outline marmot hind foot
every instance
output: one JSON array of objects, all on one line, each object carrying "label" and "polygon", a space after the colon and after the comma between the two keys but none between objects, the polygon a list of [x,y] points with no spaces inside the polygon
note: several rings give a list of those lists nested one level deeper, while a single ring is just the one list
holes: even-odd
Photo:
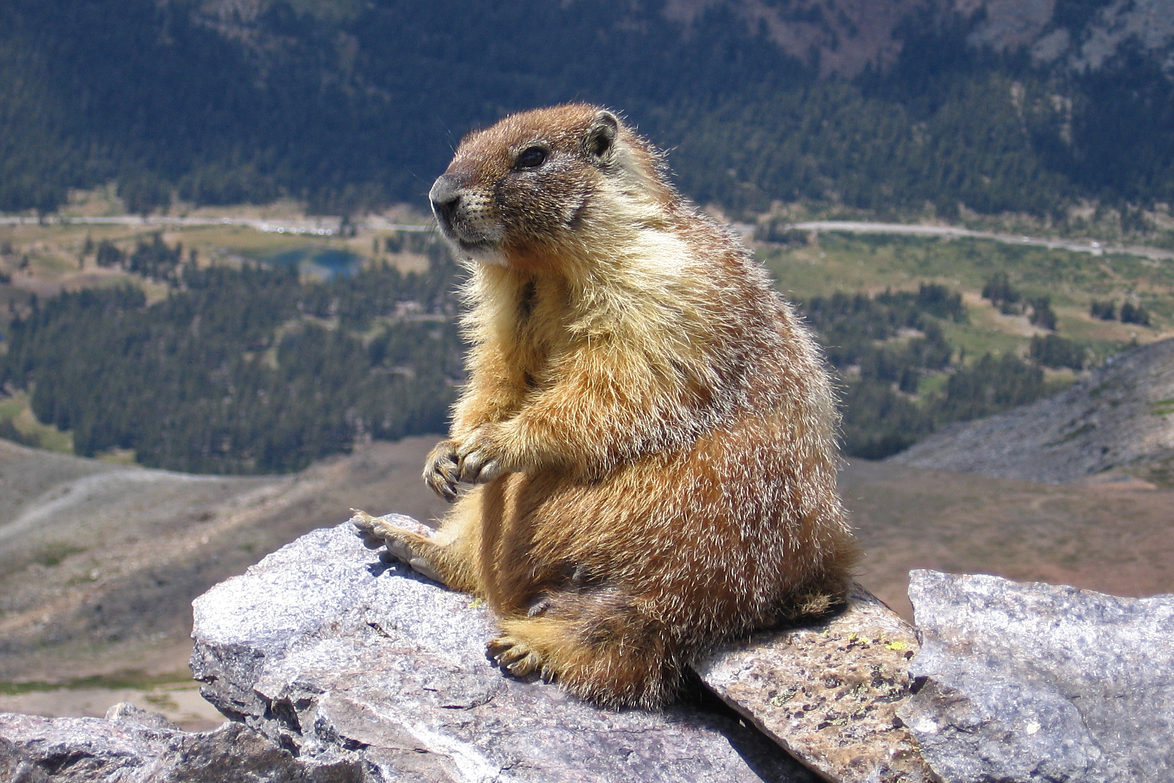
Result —
[{"label": "marmot hind foot", "polygon": [[550,669],[542,655],[521,639],[507,635],[492,639],[487,646],[487,655],[493,663],[516,678],[526,678],[536,674],[543,680],[549,682],[554,679],[554,672]]},{"label": "marmot hind foot", "polygon": [[385,547],[386,554],[390,559],[406,564],[418,573],[443,585],[448,585],[434,566],[423,553],[430,549],[436,549],[436,544],[423,535],[396,525],[383,518],[373,516],[362,510],[352,509],[353,516],[350,520],[368,548]]}]

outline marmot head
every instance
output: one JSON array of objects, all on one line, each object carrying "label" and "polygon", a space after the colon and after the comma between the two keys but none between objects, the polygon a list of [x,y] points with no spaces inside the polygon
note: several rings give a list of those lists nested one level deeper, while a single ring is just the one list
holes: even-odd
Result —
[{"label": "marmot head", "polygon": [[572,104],[511,115],[489,128],[464,137],[450,166],[431,188],[429,197],[443,234],[466,256],[482,262],[535,268],[552,258],[574,255],[596,230],[606,231],[607,215],[619,209],[627,213],[627,223],[643,221],[633,212],[664,212],[663,207],[676,196],[663,177],[659,154],[605,109],[583,104]]}]

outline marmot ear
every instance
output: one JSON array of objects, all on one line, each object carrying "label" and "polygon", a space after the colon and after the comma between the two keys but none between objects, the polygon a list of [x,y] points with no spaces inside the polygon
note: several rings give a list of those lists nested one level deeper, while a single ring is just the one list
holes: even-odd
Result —
[{"label": "marmot ear", "polygon": [[596,114],[584,141],[585,150],[588,155],[605,162],[611,159],[616,138],[618,134],[618,121],[614,114],[605,110],[600,110]]}]

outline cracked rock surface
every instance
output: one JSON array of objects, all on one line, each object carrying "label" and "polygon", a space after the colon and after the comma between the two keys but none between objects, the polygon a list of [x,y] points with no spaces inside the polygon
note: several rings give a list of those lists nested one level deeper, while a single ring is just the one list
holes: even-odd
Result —
[{"label": "cracked rock surface", "polygon": [[310,764],[358,763],[367,781],[632,781],[653,782],[814,781],[814,777],[774,744],[730,715],[683,706],[660,713],[600,710],[542,682],[522,682],[503,676],[485,657],[485,642],[494,634],[490,614],[467,595],[446,590],[363,547],[349,523],[309,534],[271,555],[243,575],[221,583],[195,602],[193,670],[207,698],[227,715],[247,724]]},{"label": "cracked rock surface", "polygon": [[929,571],[913,571],[910,590],[922,644],[909,672],[925,684],[898,712],[918,740],[928,763],[948,783],[988,781],[1079,781],[1083,783],[1168,783],[1174,776],[1174,595],[1138,599],[1122,598],[1064,586],[1018,583],[991,576],[957,576]]},{"label": "cracked rock surface", "polygon": [[847,609],[817,624],[759,634],[744,642],[729,644],[705,661],[699,672],[704,682],[763,732],[828,779],[848,783],[924,783],[936,779],[923,760],[914,738],[896,717],[897,708],[910,697],[912,684],[907,665],[919,646],[913,628],[859,585],[853,585]]}]

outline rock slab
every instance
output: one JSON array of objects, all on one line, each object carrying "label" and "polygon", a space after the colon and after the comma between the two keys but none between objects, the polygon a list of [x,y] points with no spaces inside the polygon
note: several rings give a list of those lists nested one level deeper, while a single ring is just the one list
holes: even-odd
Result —
[{"label": "rock slab", "polygon": [[363,772],[356,764],[306,765],[244,725],[229,722],[214,731],[190,733],[168,724],[162,716],[118,704],[106,718],[49,718],[0,712],[0,781],[7,783],[233,783],[361,783]]},{"label": "rock slab", "polygon": [[747,641],[725,646],[698,668],[700,676],[711,689],[771,738],[828,779],[845,783],[922,783],[936,779],[922,758],[915,740],[896,718],[896,709],[910,697],[912,681],[908,673],[909,660],[919,648],[914,629],[859,585],[853,585],[846,610],[818,624],[756,635]]},{"label": "rock slab", "polygon": [[657,782],[812,781],[810,774],[767,739],[730,716],[683,706],[659,714],[635,710],[610,713],[576,700],[549,683],[510,680],[488,662],[484,644],[494,634],[490,614],[467,595],[449,591],[365,549],[350,523],[309,534],[271,555],[243,575],[221,583],[195,602],[193,670],[206,697],[226,715],[247,724],[310,764],[359,763],[366,781],[628,781]]},{"label": "rock slab", "polygon": [[1079,781],[1083,783],[1167,783],[1174,779],[1174,595],[1131,600],[1064,586],[1017,583],[991,576],[957,576],[918,570],[911,573],[910,595],[922,644],[909,672],[925,684],[898,712],[918,740],[927,762],[948,783],[991,781]]}]

